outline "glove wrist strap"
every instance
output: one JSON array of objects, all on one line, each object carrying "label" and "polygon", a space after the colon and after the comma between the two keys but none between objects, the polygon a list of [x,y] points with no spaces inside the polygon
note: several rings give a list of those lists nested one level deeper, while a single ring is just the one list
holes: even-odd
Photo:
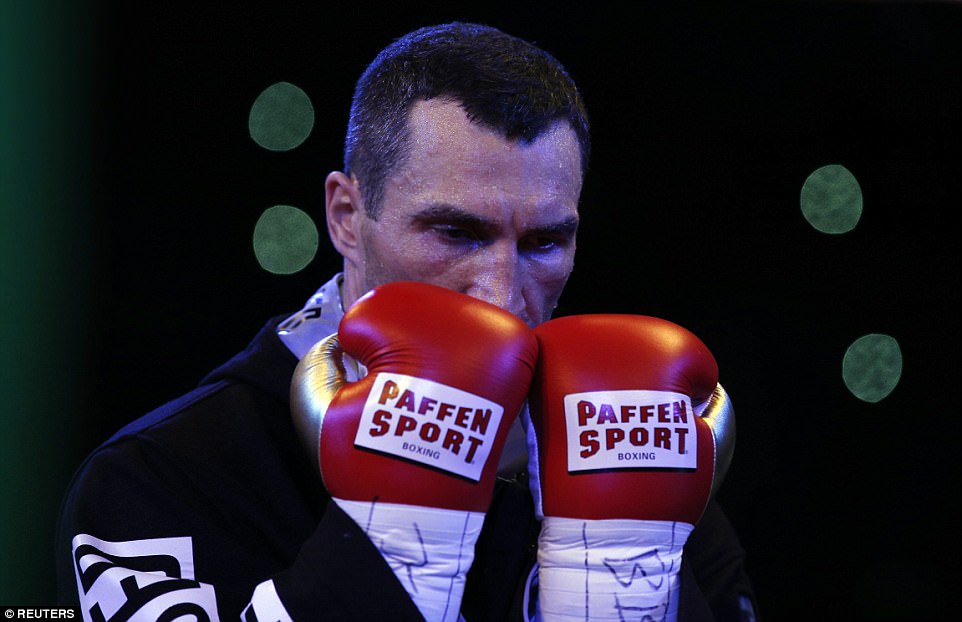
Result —
[{"label": "glove wrist strap", "polygon": [[336,504],[355,521],[369,537],[415,603],[427,622],[455,622],[459,619],[466,575],[473,561],[474,546],[480,533],[484,518],[484,513],[398,504],[352,501],[334,498]]},{"label": "glove wrist strap", "polygon": [[598,621],[640,619],[673,621],[677,619],[679,578],[683,547],[694,526],[681,522],[616,519],[608,520],[587,520],[545,516],[539,540],[539,608],[544,622]]}]

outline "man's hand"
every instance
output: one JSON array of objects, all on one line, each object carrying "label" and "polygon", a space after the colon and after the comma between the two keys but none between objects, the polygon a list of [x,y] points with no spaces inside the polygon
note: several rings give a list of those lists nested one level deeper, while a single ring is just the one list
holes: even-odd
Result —
[{"label": "man's hand", "polygon": [[714,358],[702,342],[685,329],[664,320],[642,316],[600,315],[559,318],[534,329],[542,351],[530,398],[531,425],[529,431],[531,484],[539,514],[544,516],[539,544],[540,604],[543,620],[676,619],[678,576],[684,543],[705,509],[716,475],[716,463],[727,463],[727,458],[715,451],[731,452],[733,420],[727,398],[717,383],[718,371]]},{"label": "man's hand", "polygon": [[[357,302],[343,317],[337,334],[319,343],[301,360],[292,383],[292,409],[295,420],[316,459],[323,481],[336,503],[367,533],[428,620],[457,620],[465,576],[473,558],[473,548],[491,498],[498,462],[508,431],[526,397],[537,356],[537,343],[530,329],[516,317],[488,303],[435,286],[418,283],[392,283],[376,288]],[[344,354],[366,367],[367,375],[355,381],[349,381]]]}]

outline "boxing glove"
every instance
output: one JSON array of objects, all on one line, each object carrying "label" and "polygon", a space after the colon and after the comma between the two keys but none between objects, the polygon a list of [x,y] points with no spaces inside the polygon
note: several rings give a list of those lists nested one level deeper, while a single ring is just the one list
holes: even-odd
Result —
[{"label": "boxing glove", "polygon": [[733,417],[729,400],[718,383],[718,369],[712,354],[696,336],[678,325],[653,317],[622,315],[560,317],[535,328],[541,354],[530,394],[529,472],[537,512],[543,519],[539,543],[539,607],[544,620],[620,620],[630,618],[674,620],[677,615],[678,574],[684,543],[706,507],[712,490],[730,459],[734,438]]},{"label": "boxing glove", "polygon": [[[499,458],[509,429],[526,398],[537,355],[537,343],[530,329],[517,317],[483,301],[428,284],[399,282],[379,286],[361,298],[344,314],[337,333],[318,343],[302,358],[292,380],[291,407],[295,423],[333,500],[366,532],[428,620],[457,620],[465,576],[492,492]],[[357,361],[361,373],[351,375]]]}]

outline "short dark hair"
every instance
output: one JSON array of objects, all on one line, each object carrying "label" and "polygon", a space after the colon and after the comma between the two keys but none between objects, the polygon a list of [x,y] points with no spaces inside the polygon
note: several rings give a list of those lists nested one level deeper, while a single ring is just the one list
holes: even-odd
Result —
[{"label": "short dark hair", "polygon": [[366,69],[357,83],[353,97],[345,146],[345,171],[358,179],[367,214],[371,219],[379,217],[385,181],[404,163],[408,149],[408,114],[413,104],[421,100],[448,98],[460,104],[472,122],[502,133],[505,138],[531,142],[559,121],[567,121],[577,136],[580,148],[582,175],[586,172],[590,148],[588,120],[581,96],[573,81],[559,61],[533,44],[486,25],[455,22],[412,31],[385,48]]}]

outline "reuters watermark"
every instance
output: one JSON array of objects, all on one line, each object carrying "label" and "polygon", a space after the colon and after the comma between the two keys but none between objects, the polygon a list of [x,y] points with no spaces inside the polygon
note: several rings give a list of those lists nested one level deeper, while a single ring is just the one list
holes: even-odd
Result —
[{"label": "reuters watermark", "polygon": [[4,622],[7,620],[81,620],[82,618],[79,608],[75,607],[8,606],[0,606],[0,610],[3,616],[0,622]]}]

